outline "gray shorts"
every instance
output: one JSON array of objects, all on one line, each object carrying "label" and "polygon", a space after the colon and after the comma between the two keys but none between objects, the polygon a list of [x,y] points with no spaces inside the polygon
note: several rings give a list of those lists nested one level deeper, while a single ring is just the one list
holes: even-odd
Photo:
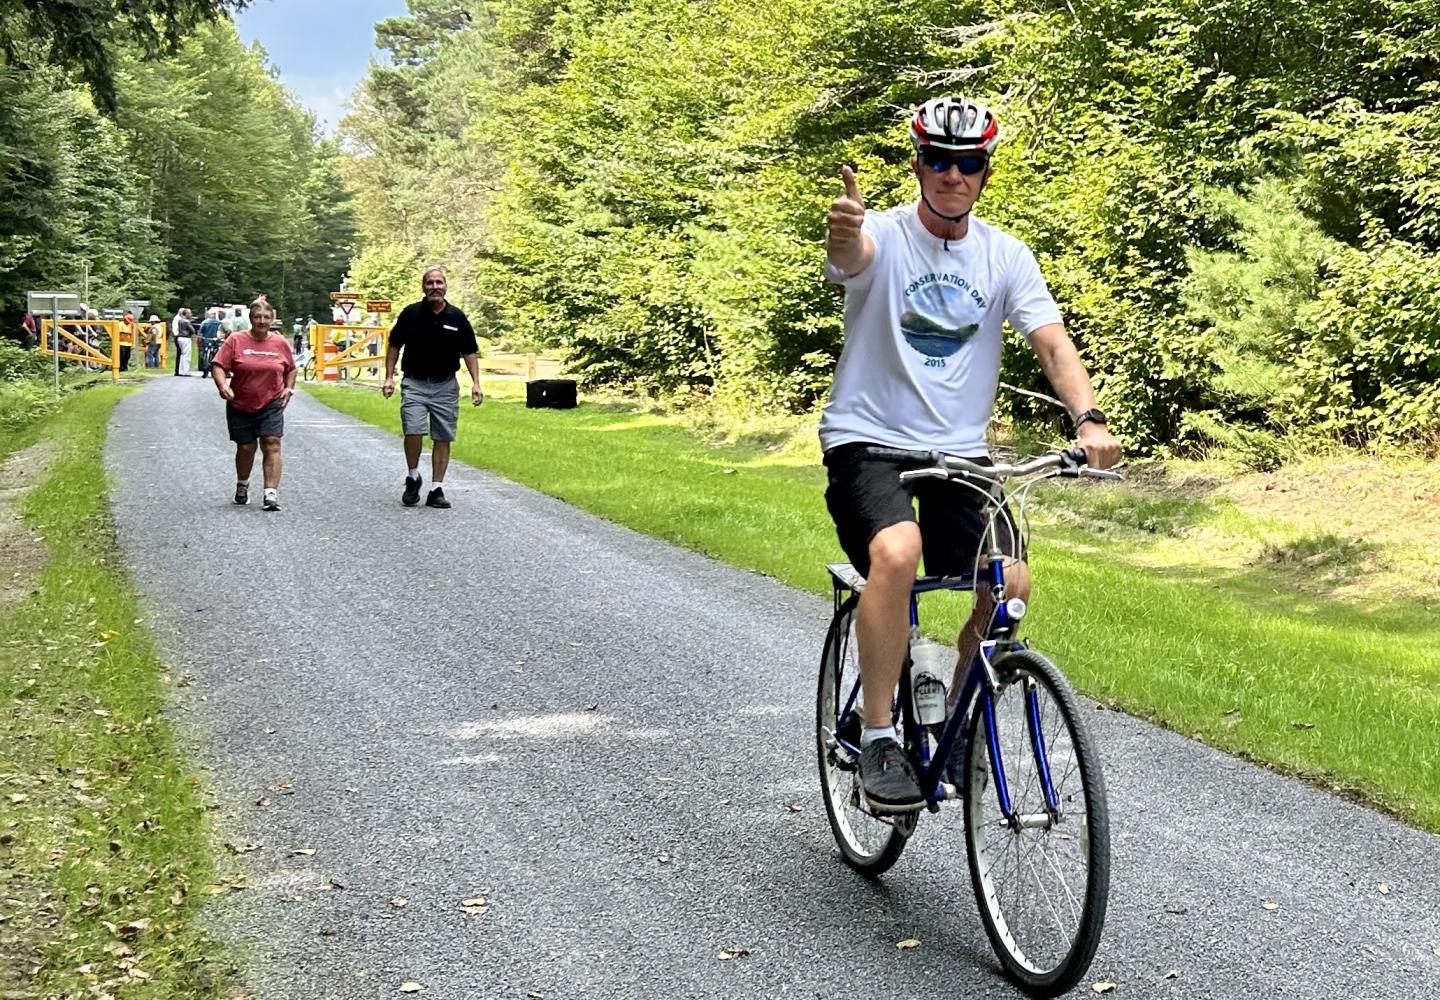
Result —
[{"label": "gray shorts", "polygon": [[405,377],[401,386],[401,404],[402,432],[407,435],[428,435],[435,441],[449,442],[455,440],[459,407],[459,380],[453,376],[447,380],[431,381]]}]

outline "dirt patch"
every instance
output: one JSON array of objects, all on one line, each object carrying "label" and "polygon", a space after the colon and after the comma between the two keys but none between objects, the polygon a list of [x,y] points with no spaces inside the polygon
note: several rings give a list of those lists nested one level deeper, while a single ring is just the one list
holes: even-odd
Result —
[{"label": "dirt patch", "polygon": [[52,449],[42,441],[10,456],[0,467],[0,566],[6,568],[0,574],[0,610],[6,609],[30,593],[45,562],[46,552],[43,545],[20,519],[17,509],[19,499],[41,478],[52,455]]}]

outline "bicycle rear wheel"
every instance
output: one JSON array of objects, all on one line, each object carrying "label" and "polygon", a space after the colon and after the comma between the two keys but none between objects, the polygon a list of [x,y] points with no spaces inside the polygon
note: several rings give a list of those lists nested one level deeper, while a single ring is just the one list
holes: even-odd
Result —
[{"label": "bicycle rear wheel", "polygon": [[[855,614],[853,598],[836,613],[826,638],[818,684],[816,730],[818,758],[822,795],[831,829],[845,862],[866,875],[877,876],[890,868],[899,857],[915,824],[915,814],[878,818],[866,806],[861,795],[856,771],[859,761],[838,742],[840,712],[844,710],[859,677],[859,657],[854,625]],[[853,747],[859,743],[858,714],[847,728],[847,740]],[[851,714],[861,710],[858,697]]]},{"label": "bicycle rear wheel", "polygon": [[[1107,905],[1110,863],[1108,817],[1101,764],[1069,684],[1051,661],[1031,650],[1019,650],[997,661],[1002,688],[994,696],[994,733],[1003,777],[1011,799],[1011,815],[1001,813],[983,698],[978,698],[971,715],[965,770],[965,831],[972,884],[986,932],[1009,977],[1034,997],[1055,997],[1071,989],[1088,970],[1101,937]],[[1047,799],[1042,779],[1042,759],[1054,792],[1053,803]]]}]

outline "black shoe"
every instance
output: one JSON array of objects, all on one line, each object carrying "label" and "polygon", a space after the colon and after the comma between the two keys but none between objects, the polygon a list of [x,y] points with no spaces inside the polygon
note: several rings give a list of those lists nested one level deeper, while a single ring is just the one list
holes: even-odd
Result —
[{"label": "black shoe", "polygon": [[234,505],[247,505],[249,502],[249,489],[248,484],[237,484],[235,490],[233,501]]},{"label": "black shoe", "polygon": [[874,813],[903,813],[919,810],[926,804],[911,763],[900,745],[893,739],[886,738],[872,742],[862,749],[859,765],[859,783],[867,804]]},{"label": "black shoe", "polygon": [[430,490],[425,501],[426,506],[441,509],[449,509],[452,505],[445,497],[442,488],[437,488]]},{"label": "black shoe", "polygon": [[421,478],[417,476],[413,478],[407,476],[405,482],[405,487],[402,496],[402,504],[408,507],[416,505],[419,501],[422,482]]}]

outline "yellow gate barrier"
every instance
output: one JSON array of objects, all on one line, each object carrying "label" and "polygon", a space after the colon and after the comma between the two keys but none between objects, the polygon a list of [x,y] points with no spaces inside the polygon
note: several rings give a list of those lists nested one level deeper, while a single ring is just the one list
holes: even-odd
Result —
[{"label": "yellow gate barrier", "polygon": [[319,381],[339,381],[343,374],[347,377],[358,376],[360,368],[376,368],[378,377],[383,372],[384,358],[388,348],[389,327],[374,327],[316,324],[311,333],[311,350],[314,363],[314,378]]},{"label": "yellow gate barrier", "polygon": [[[118,381],[120,368],[120,321],[110,320],[59,320],[59,342],[57,351],[51,331],[54,322],[47,318],[41,321],[41,350],[52,358],[58,353],[59,358],[110,368],[112,381]],[[102,333],[108,342],[108,353],[90,342],[91,338],[98,339]]]}]

